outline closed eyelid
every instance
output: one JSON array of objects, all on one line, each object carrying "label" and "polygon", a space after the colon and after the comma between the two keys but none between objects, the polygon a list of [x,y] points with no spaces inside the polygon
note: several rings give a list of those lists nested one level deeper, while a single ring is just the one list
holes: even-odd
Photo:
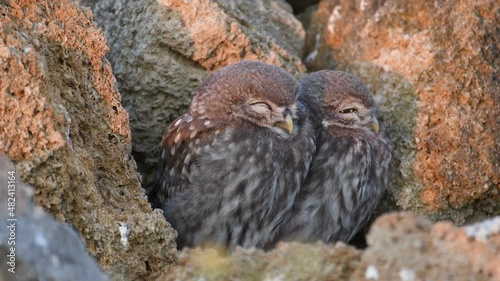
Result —
[{"label": "closed eyelid", "polygon": [[254,102],[250,104],[250,108],[254,111],[260,114],[269,114],[271,111],[272,113],[272,108],[268,103],[262,102]]},{"label": "closed eyelid", "polygon": [[261,101],[258,101],[250,103],[251,106],[261,106],[266,107],[270,109],[271,109],[271,104],[270,106],[267,102]]}]

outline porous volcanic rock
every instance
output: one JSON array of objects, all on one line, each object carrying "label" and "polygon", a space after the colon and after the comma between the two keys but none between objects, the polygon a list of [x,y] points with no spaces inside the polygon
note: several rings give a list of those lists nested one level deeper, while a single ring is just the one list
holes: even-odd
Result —
[{"label": "porous volcanic rock", "polygon": [[96,23],[103,29],[111,50],[109,56],[123,99],[123,103],[130,116],[130,123],[133,136],[133,152],[143,178],[143,187],[150,187],[155,178],[158,146],[167,124],[183,113],[191,99],[191,93],[210,72],[226,65],[243,60],[257,60],[282,67],[298,77],[306,71],[300,59],[305,33],[299,21],[294,17],[290,6],[283,1],[265,0],[249,1],[199,0],[193,1],[175,0],[113,1],[105,0],[101,1],[83,0],[81,5],[90,5],[93,9]]},{"label": "porous volcanic rock", "polygon": [[433,225],[430,220],[407,213],[393,213],[381,217],[374,223],[367,236],[368,248],[364,251],[359,265],[350,280],[462,280],[477,281],[500,280],[500,255],[500,217],[462,228],[458,228],[451,223],[439,222]]},{"label": "porous volcanic rock", "polygon": [[69,280],[82,281],[94,280],[99,281],[109,280],[88,254],[78,234],[68,225],[57,221],[38,206],[33,206],[32,197],[33,192],[32,188],[22,183],[18,178],[14,165],[5,157],[0,157],[0,205],[3,209],[0,213],[2,224],[0,228],[0,281],[50,280],[57,281],[65,281]]},{"label": "porous volcanic rock", "polygon": [[477,281],[500,280],[499,256],[500,246],[500,217],[462,228],[457,227],[450,223],[441,222],[434,224],[428,219],[407,213],[393,213],[384,215],[375,221],[368,235],[368,247],[364,252],[340,243],[334,245],[319,243],[314,244],[282,243],[271,252],[264,252],[260,250],[239,248],[231,254],[225,254],[213,249],[184,249],[180,255],[178,264],[166,273],[160,280],[166,281],[183,280],[332,280],[342,281],[393,280],[413,281],[418,280],[460,280]]},{"label": "porous volcanic rock", "polygon": [[340,243],[333,245],[328,245],[318,242],[317,244],[311,245],[296,243],[280,243],[277,248],[270,252],[265,252],[258,249],[248,249],[238,248],[231,254],[224,253],[215,249],[184,249],[180,255],[178,264],[158,280],[164,281],[199,280],[281,280],[347,280],[358,266],[360,261],[361,251]]},{"label": "porous volcanic rock", "polygon": [[152,278],[176,259],[175,234],[159,211],[152,212],[139,182],[135,161],[131,156],[131,138],[127,113],[121,105],[110,64],[104,57],[108,49],[101,31],[93,23],[90,9],[82,9],[75,3],[64,0],[27,1],[1,1],[0,9],[0,153],[5,154],[14,162],[21,179],[34,187],[34,201],[58,219],[71,225],[81,236],[89,252],[113,279],[119,280],[124,278],[134,280]]},{"label": "porous volcanic rock", "polygon": [[378,1],[322,0],[311,17],[304,17],[307,25],[305,64],[310,71],[328,68],[344,70],[357,76],[368,85],[380,107],[380,115],[386,121],[388,133],[395,143],[395,154],[388,197],[382,204],[382,209],[402,209],[425,215],[435,220],[450,220],[458,224],[476,221],[500,214],[500,145],[500,63],[499,47],[500,41],[500,2],[493,0],[442,1],[437,4],[431,1]]}]

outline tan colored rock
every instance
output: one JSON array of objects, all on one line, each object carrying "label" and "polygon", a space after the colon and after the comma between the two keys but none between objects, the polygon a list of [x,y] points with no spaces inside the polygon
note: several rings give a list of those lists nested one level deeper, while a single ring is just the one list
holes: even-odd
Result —
[{"label": "tan colored rock", "polygon": [[321,243],[310,245],[295,243],[281,243],[275,250],[268,252],[256,249],[249,249],[237,248],[230,256],[214,249],[184,249],[180,255],[177,265],[164,275],[160,280],[164,281],[185,280],[290,280],[347,280],[359,263],[360,251],[340,243],[334,246]]},{"label": "tan colored rock", "polygon": [[339,243],[335,245],[319,243],[311,245],[295,243],[281,243],[274,251],[266,252],[252,249],[248,250],[239,248],[229,256],[213,249],[184,249],[181,253],[177,264],[160,279],[165,281],[184,280],[332,280],[340,281],[393,280],[409,281],[414,280],[464,280],[473,281],[500,280],[500,255],[500,217],[462,228],[455,227],[450,223],[439,223],[433,224],[430,220],[407,213],[392,213],[383,216],[376,220],[368,235],[368,247],[364,252]]},{"label": "tan colored rock", "polygon": [[175,233],[165,221],[160,213],[151,210],[139,182],[134,159],[130,156],[131,140],[127,114],[122,106],[110,65],[104,56],[108,50],[101,31],[93,25],[91,12],[65,0],[51,1],[26,1],[2,1],[0,12],[0,154],[5,154],[15,162],[17,171],[23,180],[33,186],[35,202],[59,219],[72,225],[82,237],[90,254],[96,258],[102,268],[114,279],[147,279],[155,276],[176,258]]},{"label": "tan colored rock", "polygon": [[390,200],[384,201],[386,210],[397,208],[427,215],[436,220],[446,219],[461,224],[500,214],[500,123],[498,117],[500,113],[500,57],[497,51],[499,47],[500,3],[494,0],[442,2],[438,5],[428,1],[371,1],[323,0],[308,22],[305,62],[309,70],[336,68],[349,72],[361,78],[373,92],[396,148],[392,178],[389,190]]},{"label": "tan colored rock", "polygon": [[88,254],[81,239],[71,227],[64,223],[57,221],[38,206],[33,206],[32,196],[33,192],[32,188],[21,182],[14,166],[6,157],[0,156],[0,205],[3,209],[0,213],[0,220],[3,224],[0,228],[0,281],[50,280],[55,281],[65,281],[69,280],[80,281],[105,281],[109,280],[92,258]]},{"label": "tan colored rock", "polygon": [[458,228],[449,223],[437,223],[433,225],[429,220],[406,213],[393,213],[379,218],[371,228],[367,238],[369,246],[362,256],[361,263],[350,280],[401,280],[405,281],[416,280],[466,280],[473,281],[500,280],[500,255],[500,217],[484,222],[480,225],[475,225],[464,228]]},{"label": "tan colored rock", "polygon": [[109,56],[123,99],[123,103],[129,113],[133,139],[134,156],[138,162],[140,171],[143,176],[143,187],[150,187],[155,177],[157,158],[157,148],[167,124],[184,112],[191,99],[191,93],[211,71],[232,63],[244,60],[259,60],[282,67],[296,75],[301,74],[306,70],[300,59],[305,33],[299,21],[292,15],[290,6],[282,1],[267,0],[249,1],[196,0],[192,1],[177,0],[111,1],[99,1],[87,0],[81,2],[93,7],[96,22],[103,28],[111,50]]}]

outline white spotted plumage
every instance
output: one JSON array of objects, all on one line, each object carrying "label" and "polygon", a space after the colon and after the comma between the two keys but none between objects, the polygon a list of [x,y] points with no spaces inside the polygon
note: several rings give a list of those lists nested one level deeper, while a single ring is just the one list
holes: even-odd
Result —
[{"label": "white spotted plumage", "polygon": [[282,225],[278,238],[285,240],[295,240],[306,242],[321,240],[328,242],[342,241],[347,242],[366,224],[372,214],[387,186],[392,149],[391,141],[379,127],[373,98],[368,90],[359,79],[339,71],[320,71],[305,76],[300,82],[299,96],[309,108],[312,122],[317,134],[317,152],[313,160],[306,180],[294,205],[293,209],[286,218],[287,223]]},{"label": "white spotted plumage", "polygon": [[[194,93],[193,100],[187,112],[176,120],[167,128],[162,141],[157,183],[147,196],[154,207],[163,209],[165,216],[178,232],[178,246],[198,246],[207,243],[233,248],[239,245],[245,247],[265,247],[274,241],[275,232],[292,205],[299,191],[300,185],[305,178],[315,149],[315,143],[310,141],[314,133],[303,106],[297,106],[298,83],[291,75],[276,67],[256,62],[241,62],[217,71],[207,78]],[[266,103],[270,109],[268,115],[265,107],[259,108],[260,112],[254,112],[250,105],[256,103]]]}]

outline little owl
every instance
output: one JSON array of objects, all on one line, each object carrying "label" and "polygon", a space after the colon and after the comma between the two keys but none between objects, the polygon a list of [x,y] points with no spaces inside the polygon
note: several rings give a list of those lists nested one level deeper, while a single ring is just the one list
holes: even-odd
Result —
[{"label": "little owl", "polygon": [[341,241],[348,242],[368,221],[388,183],[389,165],[392,154],[392,143],[379,126],[373,98],[369,91],[359,79],[340,71],[324,70],[307,75],[299,81],[299,100],[303,100],[310,112],[310,118],[317,135],[317,150],[306,180],[287,219],[288,223],[283,224],[278,239],[311,242],[318,240],[329,242]]},{"label": "little owl", "polygon": [[233,248],[238,245],[245,247],[262,247],[272,240],[285,215],[291,208],[308,171],[315,148],[314,132],[307,115],[306,108],[298,102],[298,84],[295,78],[280,68],[262,63],[245,61],[225,67],[211,74],[195,91],[188,111],[170,124],[164,133],[161,145],[157,183],[148,195],[153,207],[163,209],[166,218],[178,232],[178,247],[203,245],[207,244]]}]

